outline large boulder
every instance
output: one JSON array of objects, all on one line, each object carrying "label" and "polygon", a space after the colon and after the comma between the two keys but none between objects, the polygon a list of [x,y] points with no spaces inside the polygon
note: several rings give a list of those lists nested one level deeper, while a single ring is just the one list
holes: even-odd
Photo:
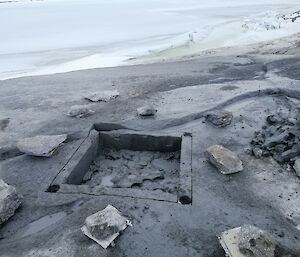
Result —
[{"label": "large boulder", "polygon": [[99,91],[88,94],[85,96],[83,97],[93,102],[97,102],[102,101],[107,102],[118,97],[120,95],[118,91],[116,90],[105,90],[103,91]]},{"label": "large boulder", "polygon": [[207,112],[205,115],[205,119],[212,124],[217,127],[225,127],[231,124],[233,117],[232,113],[227,111],[210,111],[212,112]]},{"label": "large boulder", "polygon": [[7,184],[2,180],[0,178],[0,225],[6,221],[12,216],[13,216],[17,208],[20,206],[22,197],[19,195],[14,187]]},{"label": "large boulder", "polygon": [[106,208],[86,218],[85,224],[81,229],[84,234],[93,240],[106,249],[110,244],[112,244],[115,238],[118,237],[119,233],[125,229],[129,225],[131,225],[130,221],[126,217],[122,216],[118,210],[114,207],[109,204]]},{"label": "large boulder", "polygon": [[206,150],[205,154],[210,163],[211,163],[223,174],[230,174],[238,172],[243,170],[243,166],[242,162],[235,153],[234,153],[223,146],[221,145],[214,145],[210,147]]},{"label": "large boulder", "polygon": [[27,138],[20,140],[17,144],[18,149],[22,152],[26,154],[34,156],[47,157],[51,157],[58,148],[67,138],[67,137],[66,133],[61,135],[46,135],[38,136]]}]

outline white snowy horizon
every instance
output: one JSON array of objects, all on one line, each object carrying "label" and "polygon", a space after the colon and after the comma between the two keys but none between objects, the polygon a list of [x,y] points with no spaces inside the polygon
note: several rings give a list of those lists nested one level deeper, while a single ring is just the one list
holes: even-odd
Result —
[{"label": "white snowy horizon", "polygon": [[255,0],[250,2],[245,0],[212,0],[208,2],[203,0],[54,0],[0,0],[0,80],[25,76],[51,74],[85,69],[117,66],[131,64],[130,60],[135,59],[142,63],[146,59],[152,59],[159,60],[184,56],[198,53],[202,51],[222,47],[252,44],[288,36],[300,32],[300,18],[293,22],[290,18],[293,13],[300,10],[299,0]]}]

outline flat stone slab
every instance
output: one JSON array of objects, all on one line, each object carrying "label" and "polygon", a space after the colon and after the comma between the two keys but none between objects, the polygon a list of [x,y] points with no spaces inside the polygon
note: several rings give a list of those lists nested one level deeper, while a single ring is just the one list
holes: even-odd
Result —
[{"label": "flat stone slab", "polygon": [[109,204],[106,208],[86,218],[85,224],[81,229],[84,234],[93,240],[106,249],[110,244],[112,244],[115,238],[118,237],[120,232],[126,229],[129,224],[131,227],[131,222],[125,217],[121,215],[119,211],[114,207]]},{"label": "flat stone slab", "polygon": [[64,134],[60,135],[43,135],[27,138],[20,140],[17,144],[18,149],[22,152],[26,154],[34,156],[47,157],[51,157],[57,149],[67,138],[67,134]]},{"label": "flat stone slab", "polygon": [[19,195],[14,187],[7,184],[2,180],[0,178],[0,225],[6,221],[11,217],[13,216],[17,208],[20,206],[22,197]]},{"label": "flat stone slab", "polygon": [[89,116],[95,113],[94,112],[88,105],[73,105],[75,106],[71,106],[67,114],[68,116],[72,117],[81,118]]},{"label": "flat stone slab", "polygon": [[222,233],[218,237],[221,244],[225,252],[227,257],[275,257],[276,243],[272,237],[266,232],[254,226],[250,225],[243,225],[243,226],[228,230]]},{"label": "flat stone slab", "polygon": [[156,109],[152,106],[144,106],[137,108],[137,112],[139,116],[154,116],[156,114],[157,110],[158,109]]},{"label": "flat stone slab", "polygon": [[227,111],[213,111],[206,113],[205,117],[207,121],[214,125],[214,126],[219,127],[225,127],[231,124],[233,117],[232,113]]},{"label": "flat stone slab", "polygon": [[214,165],[222,174],[229,174],[236,173],[243,170],[243,166],[242,162],[235,153],[234,153],[223,146],[221,145],[214,145],[210,147],[206,150],[205,154],[210,163]]},{"label": "flat stone slab", "polygon": [[103,91],[99,91],[88,94],[85,96],[83,97],[93,102],[97,102],[102,101],[107,102],[118,97],[120,95],[118,91],[116,90],[105,90]]}]

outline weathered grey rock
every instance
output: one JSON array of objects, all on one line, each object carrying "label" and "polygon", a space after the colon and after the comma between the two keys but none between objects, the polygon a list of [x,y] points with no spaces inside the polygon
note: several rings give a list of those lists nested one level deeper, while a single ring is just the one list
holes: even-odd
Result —
[{"label": "weathered grey rock", "polygon": [[93,102],[95,102],[102,101],[107,102],[118,97],[120,95],[118,91],[116,90],[103,90],[105,91],[100,91],[91,93],[83,97]]},{"label": "weathered grey rock", "polygon": [[89,116],[93,114],[94,113],[93,109],[92,111],[88,105],[73,105],[75,106],[71,106],[67,114],[68,116],[73,117],[81,118]]},{"label": "weathered grey rock", "polygon": [[239,242],[238,246],[241,253],[248,257],[275,257],[275,253],[276,243],[272,237],[266,232],[254,226],[250,225],[245,225],[240,228],[239,235]]},{"label": "weathered grey rock", "polygon": [[258,148],[259,147],[254,147],[252,150],[253,153],[256,158],[261,158],[263,154],[263,153],[262,149]]},{"label": "weathered grey rock", "polygon": [[291,256],[297,256],[295,255],[278,255],[280,248],[282,253],[289,253],[284,249],[279,247],[269,234],[262,230],[256,227],[249,225],[242,225],[244,226],[235,228],[222,232],[218,237],[221,244],[225,252],[227,257],[271,257],[280,256],[284,257]]},{"label": "weathered grey rock", "polygon": [[139,116],[154,116],[156,114],[157,110],[158,109],[156,109],[152,106],[142,106],[144,107],[137,108],[137,112]]},{"label": "weathered grey rock", "polygon": [[122,216],[118,210],[114,206],[108,205],[105,209],[94,214],[86,218],[85,224],[81,229],[85,235],[92,239],[104,248],[106,249],[109,245],[113,243],[114,240],[119,234],[122,231],[129,225],[131,226],[130,221],[126,217]]},{"label": "weathered grey rock", "polygon": [[293,167],[298,177],[300,177],[300,159],[298,156],[295,160],[294,166]]},{"label": "weathered grey rock", "polygon": [[67,135],[65,134],[61,134],[63,135],[49,135],[37,136],[29,138],[25,138],[18,142],[17,145],[18,149],[22,152],[29,155],[45,157],[51,157],[60,145],[67,139]]},{"label": "weathered grey rock", "polygon": [[2,118],[4,119],[0,118],[0,131],[4,131],[7,127],[10,121],[10,119],[8,118]]},{"label": "weathered grey rock", "polygon": [[13,216],[17,208],[20,206],[22,197],[19,195],[14,187],[7,184],[2,180],[0,178],[0,225],[6,221],[12,216]]},{"label": "weathered grey rock", "polygon": [[232,113],[227,111],[213,111],[206,113],[205,117],[207,121],[213,124],[214,126],[219,127],[225,127],[231,124],[233,117]]},{"label": "weathered grey rock", "polygon": [[225,148],[224,146],[220,145],[212,145],[214,146],[210,146],[206,151],[205,154],[208,160],[223,174],[230,174],[238,172],[243,170],[243,167],[242,162],[235,153]]}]

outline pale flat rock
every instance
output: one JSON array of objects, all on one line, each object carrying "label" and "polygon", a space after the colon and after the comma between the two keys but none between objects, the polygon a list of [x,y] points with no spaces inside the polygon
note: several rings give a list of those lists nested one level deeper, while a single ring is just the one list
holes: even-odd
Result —
[{"label": "pale flat rock", "polygon": [[0,225],[9,219],[9,218],[13,216],[16,210],[20,205],[21,204],[22,196],[18,194],[15,188],[16,187],[11,186],[7,184],[2,180],[0,178]]},{"label": "pale flat rock", "polygon": [[227,257],[275,257],[275,253],[276,243],[270,235],[266,232],[256,227],[249,225],[243,225],[243,226],[228,230],[222,233],[218,237],[221,244],[225,252]]},{"label": "pale flat rock", "polygon": [[137,108],[137,112],[139,116],[154,116],[156,114],[157,110],[152,106],[144,106]]},{"label": "pale flat rock", "polygon": [[227,257],[247,257],[247,256],[241,253],[238,246],[239,242],[239,239],[238,234],[239,236],[240,227],[236,228],[234,228],[223,232],[218,236],[220,243],[223,248],[225,252]]},{"label": "pale flat rock", "polygon": [[73,105],[75,106],[71,106],[67,114],[68,116],[72,117],[81,118],[89,116],[95,113],[94,112],[88,105]]},{"label": "pale flat rock", "polygon": [[106,208],[86,218],[85,224],[81,229],[84,234],[93,240],[106,249],[110,244],[112,244],[115,238],[118,237],[120,232],[126,229],[129,224],[131,227],[131,222],[125,217],[121,215],[119,211],[114,207],[109,204]]},{"label": "pale flat rock", "polygon": [[295,162],[293,167],[298,177],[300,177],[300,158],[296,158]]},{"label": "pale flat rock", "polygon": [[223,174],[230,174],[238,172],[243,170],[243,166],[242,162],[235,153],[234,153],[223,146],[221,145],[214,145],[210,147],[206,150],[205,154],[210,163],[211,163]]},{"label": "pale flat rock", "polygon": [[18,149],[22,152],[29,155],[45,157],[51,157],[57,149],[67,138],[67,134],[63,134],[61,135],[43,135],[27,138],[20,140],[17,144]]},{"label": "pale flat rock", "polygon": [[91,93],[83,97],[93,102],[95,102],[102,101],[107,102],[118,97],[120,95],[118,91],[116,90],[106,90],[102,91],[99,91]]}]

